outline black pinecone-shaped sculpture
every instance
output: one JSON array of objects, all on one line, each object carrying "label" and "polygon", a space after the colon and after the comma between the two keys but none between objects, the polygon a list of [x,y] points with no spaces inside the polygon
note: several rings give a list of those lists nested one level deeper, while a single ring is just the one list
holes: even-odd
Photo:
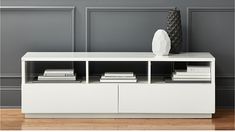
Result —
[{"label": "black pinecone-shaped sculpture", "polygon": [[176,9],[169,10],[167,20],[167,32],[171,40],[171,48],[170,53],[174,53],[175,54],[180,53],[182,45],[182,33],[181,18],[180,11],[175,8]]}]

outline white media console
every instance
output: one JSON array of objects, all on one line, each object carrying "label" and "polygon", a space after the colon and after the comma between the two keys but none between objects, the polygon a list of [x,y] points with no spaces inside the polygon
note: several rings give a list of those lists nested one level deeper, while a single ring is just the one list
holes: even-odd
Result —
[{"label": "white media console", "polygon": [[[150,52],[28,52],[21,58],[22,64],[22,113],[24,113],[26,118],[211,118],[213,113],[215,113],[215,59],[210,53],[202,52],[192,52],[177,54],[166,56],[156,56]],[[157,62],[168,62],[172,63],[179,62],[186,62],[205,63],[210,66],[211,74],[211,78],[209,82],[193,82],[189,83],[181,82],[173,82],[169,83],[155,78],[151,73],[154,68],[151,64]],[[89,75],[90,68],[89,65],[90,62],[124,62],[128,63],[135,62],[141,62],[146,63],[147,73],[143,76],[137,76],[139,82],[135,83],[102,83],[97,79]],[[37,74],[32,72],[31,63],[33,62],[39,63],[42,62],[72,62],[70,63],[80,62],[84,62],[85,74],[80,82],[62,82],[58,83],[54,82],[45,83],[32,80]]]}]

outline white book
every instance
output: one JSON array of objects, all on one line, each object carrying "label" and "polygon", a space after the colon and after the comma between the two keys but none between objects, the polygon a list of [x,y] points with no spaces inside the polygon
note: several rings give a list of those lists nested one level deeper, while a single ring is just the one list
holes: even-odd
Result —
[{"label": "white book", "polygon": [[205,78],[210,78],[210,76],[206,75],[199,75],[201,76],[197,75],[196,76],[192,75],[186,75],[188,76],[182,75],[176,75],[174,73],[172,77],[175,78],[180,78],[178,79],[183,78],[198,78],[196,79]]},{"label": "white book", "polygon": [[82,81],[80,80],[36,80],[38,81],[33,81],[33,83],[79,83]]},{"label": "white book", "polygon": [[136,79],[136,76],[128,76],[130,77],[126,76],[101,76],[101,79],[115,79],[113,80],[117,79],[115,80],[121,79],[125,79],[123,80],[128,79]]},{"label": "white book", "polygon": [[182,78],[184,79],[180,78],[182,79],[178,78],[172,78],[173,81],[210,81],[210,77],[209,79],[207,78],[202,79],[204,78],[197,79],[199,78]]},{"label": "white book", "polygon": [[192,73],[197,72],[201,72],[199,73],[203,72],[206,73],[210,73],[210,67],[208,66],[187,66],[187,72],[194,72]]},{"label": "white book", "polygon": [[134,73],[132,72],[106,72],[105,71],[104,76],[126,76],[131,77],[129,76],[134,76]]},{"label": "white book", "polygon": [[44,72],[45,74],[50,73],[57,73],[70,74],[74,74],[74,69],[46,69]]},{"label": "white book", "polygon": [[62,77],[64,76],[60,77],[54,77],[42,76],[38,76],[38,80],[76,80],[76,76],[70,76]]},{"label": "white book", "polygon": [[121,82],[119,83],[124,82],[137,82],[137,80],[136,79],[122,80],[114,80],[104,79],[100,79],[100,82],[108,82],[112,83]]},{"label": "white book", "polygon": [[74,76],[74,74],[60,73],[45,73],[42,75],[47,76],[56,77],[60,76],[58,77],[63,76]]},{"label": "white book", "polygon": [[192,76],[204,76],[205,75],[210,76],[210,73],[206,72],[188,72],[185,70],[175,70],[174,74],[176,75],[189,76],[187,75]]}]

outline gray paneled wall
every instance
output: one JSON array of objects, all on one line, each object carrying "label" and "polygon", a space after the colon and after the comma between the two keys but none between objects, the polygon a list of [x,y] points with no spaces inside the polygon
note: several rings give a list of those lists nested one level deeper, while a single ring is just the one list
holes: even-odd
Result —
[{"label": "gray paneled wall", "polygon": [[[141,51],[151,51],[151,42],[153,34],[159,28],[166,29],[166,22],[167,10],[176,6],[181,10],[183,33],[183,51],[210,51],[216,58],[216,96],[217,106],[226,107],[234,107],[234,8],[234,0],[212,0],[214,1],[204,0],[1,0],[1,90],[1,106],[20,106],[20,58],[25,52],[32,51]],[[157,64],[154,70],[155,74],[167,74],[162,68],[170,69],[170,64]],[[105,69],[97,68],[93,71],[102,71]],[[12,8],[11,6],[21,6]]]},{"label": "gray paneled wall", "polygon": [[151,51],[152,47],[151,43],[153,35],[157,29],[165,29],[167,20],[167,12],[169,9],[173,9],[173,7],[113,7],[99,7],[101,8],[93,7],[88,7],[87,10],[87,27],[86,25],[87,31],[87,51],[97,51],[104,52],[108,51],[113,52],[138,52]]},{"label": "gray paneled wall", "polygon": [[72,22],[74,16],[73,11],[73,7],[64,8],[60,7],[47,7],[49,8],[41,7],[27,7],[29,8],[22,7],[12,8],[2,7],[1,12],[1,58],[3,62],[1,65],[2,67],[1,76],[20,76],[20,57],[28,51],[73,51],[74,49],[73,36],[73,32],[74,26]]}]

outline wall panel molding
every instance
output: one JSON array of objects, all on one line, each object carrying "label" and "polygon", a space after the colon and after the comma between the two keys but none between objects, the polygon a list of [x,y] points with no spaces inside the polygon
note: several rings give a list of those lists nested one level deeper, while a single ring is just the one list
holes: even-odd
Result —
[{"label": "wall panel molding", "polygon": [[0,6],[0,9],[3,10],[74,10],[75,8],[75,6]]},{"label": "wall panel molding", "polygon": [[234,9],[234,7],[187,7],[187,26],[186,24],[187,30],[187,37],[186,35],[187,39],[186,49],[188,52],[189,48],[190,40],[191,27],[192,21],[191,22],[192,17],[192,13],[195,12],[234,12],[235,7]]},{"label": "wall panel molding", "polygon": [[85,48],[86,52],[89,52],[90,48],[90,31],[89,33],[90,27],[90,13],[95,12],[167,12],[171,9],[173,9],[176,7],[86,7],[85,18],[86,19],[85,22],[85,36],[86,34],[85,43]]},{"label": "wall panel molding", "polygon": [[[189,49],[191,42],[191,38],[190,34],[192,33],[192,13],[195,12],[234,12],[235,8],[233,7],[187,7],[187,21],[186,25],[187,29],[186,36],[186,51],[189,51]],[[216,75],[216,77],[221,78],[234,78],[235,76],[226,75],[220,76],[222,75]]]},{"label": "wall panel molding", "polygon": [[[1,13],[3,11],[71,11],[71,42],[72,42],[71,45],[71,51],[74,52],[75,52],[76,47],[75,44],[75,6],[0,6]],[[19,72],[18,74],[12,73],[5,73],[3,76],[2,73],[0,73],[0,78],[5,77],[12,78],[19,77],[20,79],[21,75]]]},{"label": "wall panel molding", "polygon": [[20,106],[0,106],[0,109],[20,109],[22,107]]},{"label": "wall panel molding", "polygon": [[21,78],[21,75],[19,74],[13,74],[15,75],[10,74],[6,74],[4,75],[0,75],[0,78]]},{"label": "wall panel molding", "polygon": [[12,85],[13,86],[10,85],[8,86],[0,86],[0,91],[21,91],[21,86],[20,85],[16,86]]}]

